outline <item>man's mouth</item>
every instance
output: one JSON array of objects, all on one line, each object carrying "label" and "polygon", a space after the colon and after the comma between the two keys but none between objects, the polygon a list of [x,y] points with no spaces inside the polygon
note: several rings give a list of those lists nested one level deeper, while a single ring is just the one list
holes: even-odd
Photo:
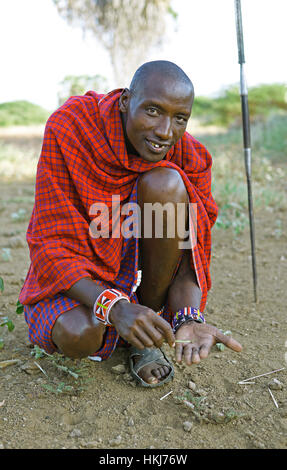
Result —
[{"label": "man's mouth", "polygon": [[156,153],[160,153],[164,150],[166,150],[169,146],[165,144],[161,144],[152,140],[146,139],[145,139],[147,143],[149,148]]}]

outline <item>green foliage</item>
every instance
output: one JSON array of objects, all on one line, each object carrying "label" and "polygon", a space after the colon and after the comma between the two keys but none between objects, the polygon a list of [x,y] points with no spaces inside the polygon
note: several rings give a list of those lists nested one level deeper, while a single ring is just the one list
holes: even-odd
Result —
[{"label": "green foliage", "polygon": [[55,394],[62,394],[69,393],[74,391],[74,387],[70,385],[65,384],[65,382],[59,382],[59,383],[55,385],[51,384],[43,384],[42,386],[48,391]]},{"label": "green foliage", "polygon": [[[48,383],[42,385],[46,390],[54,394],[77,393],[83,390],[83,385],[88,380],[86,377],[85,366],[81,366],[81,370],[74,366],[68,358],[58,354],[49,354],[44,350],[35,344],[31,354],[36,359],[41,359],[46,358],[46,365],[55,367],[57,369],[58,373],[55,375],[49,372],[48,374],[41,366],[41,371],[45,374],[48,380]],[[59,381],[59,375],[70,376],[74,379],[71,385],[63,381]]]},{"label": "green foliage", "polygon": [[[232,85],[221,92],[217,97],[213,98],[201,97],[196,97],[193,107],[193,117],[198,118],[204,125],[213,125],[228,126],[241,123],[241,102],[238,86]],[[250,118],[251,122],[259,119],[265,121],[268,116],[277,111],[287,111],[287,89],[285,84],[264,84],[263,85],[252,87],[248,90],[248,98]]]},{"label": "green foliage", "polygon": [[107,92],[107,83],[106,78],[98,74],[93,76],[86,75],[74,76],[70,75],[65,77],[63,81],[60,84],[60,90],[58,96],[59,105],[63,104],[69,97],[74,96],[84,95],[88,90],[93,90],[99,93],[103,93]]},{"label": "green foliage", "polygon": [[[6,326],[9,332],[13,331],[15,327],[16,326],[12,323],[14,322],[6,316],[0,318],[0,327],[4,327]],[[3,278],[0,277],[0,293],[3,293],[4,289],[4,283]],[[4,345],[4,341],[3,338],[0,338],[0,350],[3,349]]]},{"label": "green foliage", "polygon": [[16,314],[22,314],[24,310],[24,306],[21,304],[19,300],[18,299],[16,306]]},{"label": "green foliage", "polygon": [[1,318],[2,322],[0,324],[1,327],[7,326],[9,332],[13,331],[15,327],[15,326],[12,321],[11,319],[10,319],[6,316]]},{"label": "green foliage", "polygon": [[[239,237],[249,227],[247,188],[243,151],[242,132],[240,127],[233,127],[220,133],[214,134],[204,134],[204,128],[200,128],[202,133],[194,136],[208,148],[213,158],[212,177],[212,194],[219,208],[219,213],[214,229],[232,230],[235,237]],[[265,208],[285,211],[287,207],[286,198],[286,190],[284,186],[286,179],[287,113],[280,113],[269,116],[265,122],[256,122],[251,125],[252,159],[252,188],[254,208],[256,213],[258,209]],[[274,236],[280,236],[280,227],[278,224],[277,230]]]},{"label": "green foliage", "polygon": [[24,100],[10,102],[0,103],[0,127],[15,126],[20,125],[24,126],[29,125],[35,125],[44,123],[48,120],[49,113],[48,111],[37,105]]},{"label": "green foliage", "polygon": [[[5,316],[0,318],[0,327],[5,327],[5,325],[10,333],[14,330],[15,326],[13,322],[8,316]],[[16,313],[18,314],[22,314],[24,308],[22,304],[18,301],[17,300]],[[2,277],[0,277],[0,296],[4,291],[4,281]],[[4,342],[3,338],[0,338],[0,351],[4,346]]]}]

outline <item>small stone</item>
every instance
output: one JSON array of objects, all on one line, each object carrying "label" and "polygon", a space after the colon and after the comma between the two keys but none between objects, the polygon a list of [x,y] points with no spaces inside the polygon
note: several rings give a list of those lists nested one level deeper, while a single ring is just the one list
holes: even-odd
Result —
[{"label": "small stone", "polygon": [[268,387],[273,390],[281,390],[283,389],[283,385],[278,379],[274,378],[269,382]]},{"label": "small stone", "polygon": [[196,385],[193,381],[189,381],[188,385],[189,389],[193,390],[194,392],[196,389]]},{"label": "small stone", "polygon": [[128,422],[128,426],[134,426],[134,421],[132,417],[130,418],[129,418]]},{"label": "small stone", "polygon": [[196,389],[196,394],[199,396],[203,396],[201,397],[206,396],[208,395],[208,392],[203,389]]},{"label": "small stone", "polygon": [[75,437],[77,438],[81,436],[81,432],[80,430],[75,428],[74,431],[73,429],[69,435],[69,437],[73,437],[71,438]]},{"label": "small stone", "polygon": [[117,365],[112,367],[111,369],[114,374],[118,375],[125,374],[126,370],[124,365],[123,364],[119,364]]},{"label": "small stone", "polygon": [[98,448],[96,447],[100,444],[99,441],[91,441],[87,442],[83,444],[85,446],[83,447],[90,448]]},{"label": "small stone", "polygon": [[254,443],[256,447],[261,449],[265,449],[265,447],[264,443],[263,443],[260,441],[255,441]]},{"label": "small stone", "polygon": [[121,443],[122,439],[121,435],[117,435],[119,436],[116,436],[116,438],[110,440],[109,443],[109,444],[113,446],[114,445],[119,445]]},{"label": "small stone", "polygon": [[185,421],[183,424],[183,428],[185,432],[190,432],[192,428],[192,423],[189,421]]}]

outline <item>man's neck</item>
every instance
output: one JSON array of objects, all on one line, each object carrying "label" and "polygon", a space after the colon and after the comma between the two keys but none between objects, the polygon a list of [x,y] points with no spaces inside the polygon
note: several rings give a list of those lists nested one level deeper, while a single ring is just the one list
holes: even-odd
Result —
[{"label": "man's neck", "polygon": [[130,155],[139,155],[135,148],[133,147],[128,138],[126,131],[126,117],[124,113],[120,112],[121,119],[124,136],[125,144],[127,152]]}]

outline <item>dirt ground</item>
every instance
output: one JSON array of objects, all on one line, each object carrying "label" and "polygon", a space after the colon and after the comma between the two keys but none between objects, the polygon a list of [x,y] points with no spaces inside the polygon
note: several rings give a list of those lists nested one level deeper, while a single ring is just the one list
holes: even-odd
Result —
[{"label": "dirt ground", "polygon": [[[213,285],[209,295],[206,311],[207,321],[225,331],[229,330],[243,346],[243,351],[238,353],[215,346],[207,359],[191,367],[176,364],[174,381],[157,389],[144,389],[137,385],[129,374],[126,349],[116,350],[110,359],[101,363],[84,360],[71,360],[58,355],[38,357],[29,343],[24,316],[15,313],[17,299],[29,265],[29,254],[25,239],[26,230],[33,205],[34,181],[27,182],[1,183],[0,226],[1,276],[4,280],[5,288],[0,298],[0,317],[9,317],[16,327],[10,333],[6,327],[0,328],[0,336],[4,341],[4,346],[0,351],[0,448],[5,449],[210,449],[285,449],[287,445],[287,335],[285,298],[287,273],[286,211],[262,210],[255,213],[258,281],[258,304],[253,303],[252,277],[248,226],[241,235],[236,237],[231,229],[213,229],[212,275]],[[241,380],[278,370],[282,370],[250,380],[250,383],[240,384]],[[174,354],[166,348],[167,355],[172,359]]]}]

